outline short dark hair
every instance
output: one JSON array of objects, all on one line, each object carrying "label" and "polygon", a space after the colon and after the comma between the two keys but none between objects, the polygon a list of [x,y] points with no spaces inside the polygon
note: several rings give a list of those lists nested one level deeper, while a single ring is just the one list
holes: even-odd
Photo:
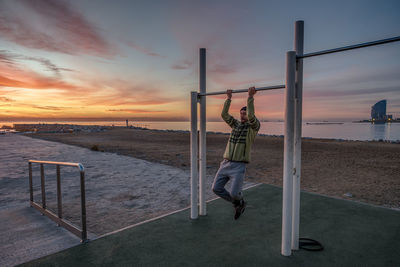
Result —
[{"label": "short dark hair", "polygon": [[245,110],[243,111],[247,111],[247,107],[245,106],[243,107],[242,107],[240,111]]}]

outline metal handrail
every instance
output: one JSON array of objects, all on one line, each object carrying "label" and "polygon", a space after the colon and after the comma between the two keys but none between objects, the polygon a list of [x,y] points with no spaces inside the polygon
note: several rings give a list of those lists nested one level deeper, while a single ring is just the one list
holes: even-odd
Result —
[{"label": "metal handrail", "polygon": [[[29,160],[29,176],[30,198],[30,205],[41,212],[42,214],[47,216],[54,221],[60,226],[62,226],[80,238],[81,238],[81,242],[87,241],[86,211],[85,186],[85,169],[81,163],[59,162],[49,161]],[[60,166],[64,166],[77,167],[80,172],[81,202],[81,219],[82,229],[80,229],[74,225],[67,221],[62,218],[62,206],[61,183]],[[45,180],[44,171],[44,164],[56,165],[57,179],[57,202],[58,210],[57,215],[52,212],[46,208]],[[33,196],[32,169],[32,163],[40,163],[41,183],[42,205],[41,205],[33,201]]]}]

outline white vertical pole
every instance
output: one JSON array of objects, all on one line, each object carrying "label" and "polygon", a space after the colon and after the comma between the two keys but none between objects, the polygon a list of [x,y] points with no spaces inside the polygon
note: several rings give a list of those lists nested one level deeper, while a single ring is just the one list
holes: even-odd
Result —
[{"label": "white vertical pole", "polygon": [[[206,215],[206,200],[205,196],[206,184],[206,96],[202,96],[200,99],[200,128],[199,145],[200,149],[199,168],[199,215]],[[200,48],[200,52],[199,54],[200,58],[199,63],[200,61],[199,76],[199,85],[200,93],[206,93],[206,48]]]},{"label": "white vertical pole", "polygon": [[286,77],[285,100],[285,116],[284,139],[284,152],[283,175],[283,196],[282,219],[282,235],[281,254],[284,256],[291,256],[291,242],[292,220],[292,202],[293,180],[293,151],[294,139],[293,141],[294,133],[294,103],[295,81],[296,58],[296,54],[293,50],[286,53]]},{"label": "white vertical pole", "polygon": [[[302,125],[302,98],[303,76],[303,59],[298,59],[296,63],[296,72],[295,111],[294,138],[294,169],[295,171],[293,177],[293,208],[292,219],[293,217],[292,226],[292,250],[299,250],[299,240],[300,208],[300,189],[301,167],[301,147]],[[295,25],[295,29],[294,48],[297,56],[302,56],[304,48],[304,21],[296,21]]]},{"label": "white vertical pole", "polygon": [[197,106],[198,92],[191,92],[191,132],[190,136],[191,150],[191,219],[198,219],[198,142],[197,119]]}]

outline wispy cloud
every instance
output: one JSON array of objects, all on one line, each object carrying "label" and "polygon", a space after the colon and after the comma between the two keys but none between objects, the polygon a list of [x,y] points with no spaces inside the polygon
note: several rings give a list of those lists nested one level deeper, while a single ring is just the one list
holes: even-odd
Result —
[{"label": "wispy cloud", "polygon": [[49,106],[32,106],[33,108],[47,110],[51,110],[56,111],[63,110],[67,109],[65,107],[61,107]]},{"label": "wispy cloud", "polygon": [[22,71],[16,75],[17,77],[10,78],[0,75],[0,86],[19,88],[42,89],[53,89],[66,90],[68,91],[77,89],[77,86],[68,83],[63,81],[56,78],[48,77],[43,76],[33,72],[24,72]]},{"label": "wispy cloud", "polygon": [[[51,61],[45,58],[31,57],[14,53],[4,50],[0,50],[0,87],[36,89],[57,89],[63,91],[68,91],[68,92],[77,90],[77,86],[63,80],[62,73],[64,71],[72,71],[74,70],[59,67]],[[37,62],[44,67],[44,71],[49,71],[53,74],[50,76],[34,71],[27,66],[27,61],[32,61]],[[88,89],[86,88],[80,88],[80,90],[85,91]]]},{"label": "wispy cloud", "polygon": [[23,102],[23,103],[15,101],[14,101],[11,103],[6,105],[18,108],[24,107],[22,108],[30,108],[43,110],[58,111],[66,110],[71,108],[72,107],[62,106],[56,106],[44,105],[40,105],[28,103]]},{"label": "wispy cloud", "polygon": [[305,91],[304,95],[306,96],[304,97],[339,97],[341,98],[351,96],[373,95],[374,94],[396,93],[400,93],[400,86],[390,86],[388,87],[379,87],[360,89],[349,89],[338,91],[329,90],[328,92],[327,90],[321,91],[323,90],[317,91]]},{"label": "wispy cloud", "polygon": [[223,63],[216,63],[212,65],[210,71],[216,74],[216,75],[223,74],[228,74],[235,73],[238,69],[238,67],[236,65]]},{"label": "wispy cloud", "polygon": [[0,97],[0,101],[3,102],[13,102],[16,101],[12,99],[7,97]]},{"label": "wispy cloud", "polygon": [[9,53],[8,51],[4,50],[0,50],[0,62],[4,64],[13,65],[15,64],[15,60],[14,56]]},{"label": "wispy cloud", "polygon": [[11,79],[4,76],[0,75],[0,86],[9,87],[15,87],[20,88],[24,87],[28,87],[30,86],[26,83],[22,81],[20,81],[16,79]]},{"label": "wispy cloud", "polygon": [[178,100],[175,98],[169,98],[165,96],[160,92],[156,90],[151,90],[150,88],[137,86],[128,90],[115,86],[112,91],[104,95],[97,95],[93,94],[92,97],[83,99],[84,102],[93,105],[121,106],[137,105],[150,106],[170,104],[175,102]]},{"label": "wispy cloud", "polygon": [[181,61],[176,63],[171,66],[172,69],[179,70],[189,69],[192,68],[193,64],[194,63],[188,60],[183,60]]},{"label": "wispy cloud", "polygon": [[85,54],[108,58],[116,54],[116,50],[106,39],[101,36],[99,29],[88,21],[82,14],[66,1],[36,0],[34,1],[24,0],[18,1],[4,1],[0,2],[0,36],[5,39],[25,47],[55,52],[59,52],[69,54]]},{"label": "wispy cloud", "polygon": [[19,63],[19,61],[34,61],[39,63],[47,70],[53,72],[54,75],[60,78],[61,78],[61,71],[66,71],[70,72],[74,70],[66,68],[59,67],[51,61],[48,59],[44,58],[32,57],[14,53],[6,50],[0,50],[0,64],[3,63],[9,65],[7,66],[12,66],[16,67]]},{"label": "wispy cloud", "polygon": [[136,113],[136,114],[138,113],[142,114],[143,113],[164,113],[167,111],[159,110],[153,110],[137,109],[110,109],[106,111],[115,112],[119,112]]},{"label": "wispy cloud", "polygon": [[131,41],[129,41],[125,42],[125,44],[132,48],[133,48],[137,51],[147,55],[150,56],[157,57],[166,58],[166,56],[161,55],[155,52],[150,49],[139,45]]},{"label": "wispy cloud", "polygon": [[389,83],[400,84],[400,70],[396,68],[381,68],[377,69],[371,68],[372,69],[360,68],[357,69],[353,68],[347,68],[345,69],[337,70],[337,69],[325,72],[324,74],[316,72],[315,74],[307,74],[305,78],[305,83],[309,88],[314,89],[321,89],[328,88],[338,90],[345,88],[355,88],[370,87],[370,83],[379,84]]},{"label": "wispy cloud", "polygon": [[116,106],[139,105],[151,106],[154,105],[162,105],[171,103],[176,101],[174,101],[167,99],[153,99],[150,97],[146,99],[138,99],[137,97],[133,96],[125,96],[125,99],[121,98],[121,94],[117,92],[114,93],[109,95],[103,96],[92,96],[91,99],[84,99],[83,101],[88,104],[93,105],[99,105]]},{"label": "wispy cloud", "polygon": [[73,71],[72,69],[64,68],[59,67],[53,63],[49,60],[44,58],[26,57],[25,58],[25,59],[34,61],[38,62],[48,70],[53,72],[56,76],[61,77],[61,71]]}]

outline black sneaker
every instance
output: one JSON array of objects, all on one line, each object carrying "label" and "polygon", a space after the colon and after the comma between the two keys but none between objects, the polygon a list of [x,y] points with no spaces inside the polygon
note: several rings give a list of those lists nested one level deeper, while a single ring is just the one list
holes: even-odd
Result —
[{"label": "black sneaker", "polygon": [[235,212],[234,219],[237,220],[241,215],[242,214],[244,213],[246,206],[246,202],[242,199],[241,201],[240,199],[239,205],[235,206]]}]

